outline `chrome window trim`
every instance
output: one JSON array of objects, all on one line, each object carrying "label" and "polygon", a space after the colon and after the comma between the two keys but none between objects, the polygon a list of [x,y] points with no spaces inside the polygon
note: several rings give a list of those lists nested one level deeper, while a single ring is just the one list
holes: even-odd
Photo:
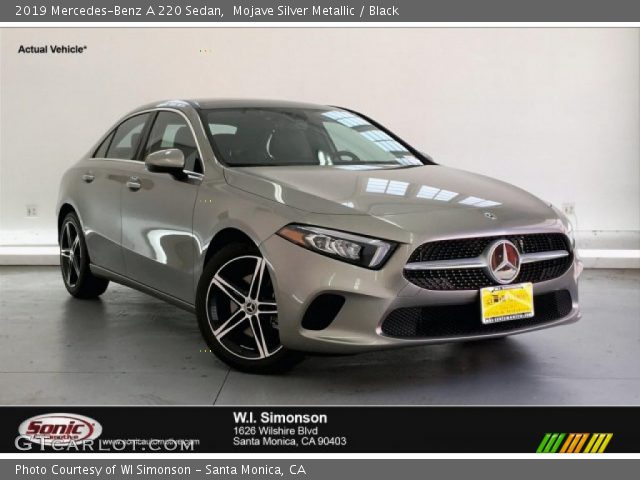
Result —
[{"label": "chrome window trim", "polygon": [[[132,113],[120,119],[120,121],[103,136],[98,143],[98,147],[93,150],[93,153],[101,145],[103,141],[123,123],[129,119],[142,114],[166,111],[179,114],[183,118],[190,129],[195,141],[199,156],[200,161],[203,169],[203,173],[194,172],[186,169],[183,171],[189,175],[194,175],[203,177],[206,172],[206,167],[200,143],[192,124],[186,115],[181,111],[177,109],[166,107],[157,107],[149,109],[143,110]],[[89,159],[102,160],[108,160],[124,162],[132,162],[138,164],[144,164],[144,160],[138,160],[91,156]]]},{"label": "chrome window trim", "polygon": [[99,157],[91,157],[86,160],[93,161],[109,161],[122,162],[139,164],[144,163],[138,160],[122,159],[117,158]]},{"label": "chrome window trim", "polygon": [[[137,160],[111,158],[95,157],[91,157],[86,160],[89,161],[112,161],[117,162],[130,163],[138,165],[144,165],[144,162]],[[205,175],[202,173],[195,172],[188,170],[183,171],[190,177],[196,179],[202,179]]]},{"label": "chrome window trim", "polygon": [[[486,256],[478,256],[480,257],[457,259],[435,261],[417,262],[412,262],[405,265],[404,270],[414,271],[427,270],[467,269],[474,268],[484,268],[488,267],[488,262]],[[524,254],[520,254],[520,263],[523,264],[568,257],[570,252],[564,250],[554,250],[552,251],[540,252]]]}]

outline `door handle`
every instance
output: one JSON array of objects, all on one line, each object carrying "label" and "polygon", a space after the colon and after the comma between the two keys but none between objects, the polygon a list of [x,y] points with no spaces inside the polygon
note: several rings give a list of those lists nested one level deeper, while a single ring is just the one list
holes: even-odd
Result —
[{"label": "door handle", "polygon": [[82,177],[81,177],[84,182],[89,183],[93,182],[95,178],[96,177],[92,174],[86,173],[88,174],[83,174]]},{"label": "door handle", "polygon": [[139,190],[141,187],[141,185],[139,177],[133,176],[128,179],[130,180],[126,182],[126,185],[130,190],[135,191]]}]

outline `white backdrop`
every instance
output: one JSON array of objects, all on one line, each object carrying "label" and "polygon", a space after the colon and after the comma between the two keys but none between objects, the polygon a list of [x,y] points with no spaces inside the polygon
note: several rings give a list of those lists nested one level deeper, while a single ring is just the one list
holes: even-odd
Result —
[{"label": "white backdrop", "polygon": [[[114,120],[141,103],[168,98],[211,97],[268,97],[349,106],[373,117],[443,164],[487,174],[512,182],[556,204],[574,203],[579,230],[640,230],[640,37],[637,29],[328,29],[237,29],[13,29],[1,30],[0,83],[0,244],[55,244],[54,208],[60,174],[87,150]],[[88,45],[83,55],[18,55],[18,47],[48,43]],[[26,205],[37,205],[38,218],[26,218]]]}]

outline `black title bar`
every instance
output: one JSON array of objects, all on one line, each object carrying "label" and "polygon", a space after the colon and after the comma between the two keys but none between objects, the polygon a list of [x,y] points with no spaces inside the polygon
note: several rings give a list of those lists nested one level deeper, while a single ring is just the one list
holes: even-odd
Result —
[{"label": "black title bar", "polygon": [[637,427],[640,407],[240,407],[57,407],[0,407],[0,452],[9,453],[71,452],[88,453],[130,452],[221,453],[281,452],[286,453],[527,453],[546,452],[550,454],[572,453],[640,453],[640,432]]},{"label": "black title bar", "polygon": [[182,22],[220,22],[224,23],[245,22],[432,22],[640,22],[640,3],[627,0],[609,0],[605,2],[596,0],[539,0],[535,2],[519,2],[510,0],[274,0],[241,1],[237,0],[197,0],[156,2],[148,0],[61,0],[55,1],[34,0],[13,2],[0,2],[0,22],[150,22],[159,23]]}]

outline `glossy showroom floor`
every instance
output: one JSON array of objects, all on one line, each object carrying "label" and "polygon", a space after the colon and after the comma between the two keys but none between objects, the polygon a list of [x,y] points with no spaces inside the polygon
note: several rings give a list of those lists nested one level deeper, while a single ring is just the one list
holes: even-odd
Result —
[{"label": "glossy showroom floor", "polygon": [[67,295],[56,267],[0,267],[0,404],[438,404],[640,404],[640,270],[587,270],[581,280],[583,320],[573,325],[527,334],[496,342],[425,347],[344,357],[310,357],[288,375],[263,377],[247,375],[230,370],[206,352],[193,316],[145,295],[112,283],[101,301],[77,301]]}]

